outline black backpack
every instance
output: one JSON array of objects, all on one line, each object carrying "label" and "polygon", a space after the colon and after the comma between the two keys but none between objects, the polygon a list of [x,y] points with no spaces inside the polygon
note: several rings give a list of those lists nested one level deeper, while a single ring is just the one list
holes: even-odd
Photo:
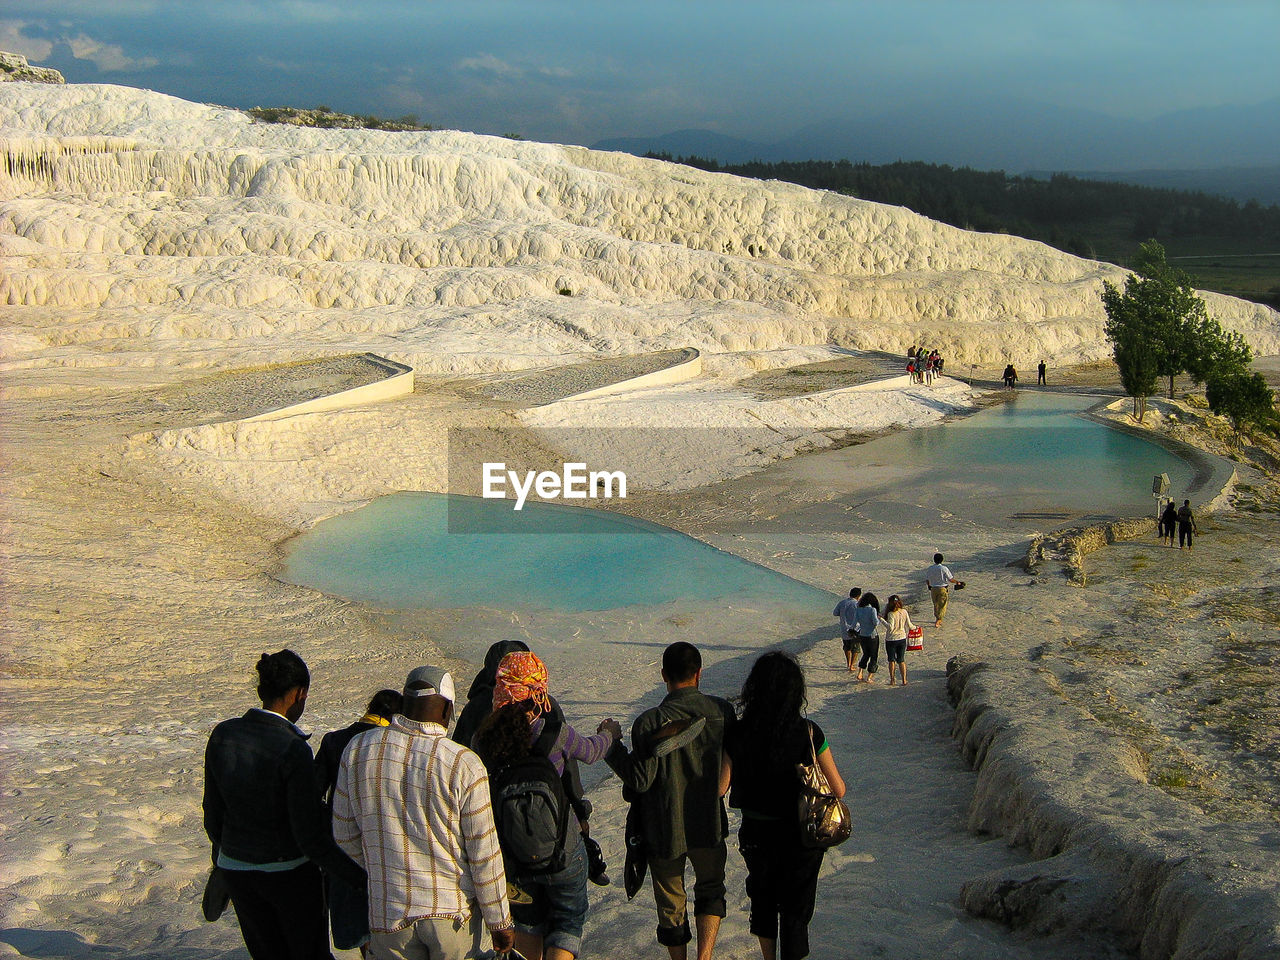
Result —
[{"label": "black backpack", "polygon": [[567,866],[567,857],[565,849],[570,806],[563,784],[549,757],[563,729],[560,719],[549,715],[527,758],[494,771],[489,778],[494,819],[506,871],[512,877],[525,877],[558,872]]}]

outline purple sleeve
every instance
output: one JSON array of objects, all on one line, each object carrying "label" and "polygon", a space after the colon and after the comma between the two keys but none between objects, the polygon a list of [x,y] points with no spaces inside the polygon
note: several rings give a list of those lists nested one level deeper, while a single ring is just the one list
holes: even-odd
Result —
[{"label": "purple sleeve", "polygon": [[612,746],[614,741],[611,735],[604,731],[589,737],[585,737],[577,732],[571,725],[565,724],[565,731],[566,735],[562,751],[565,756],[571,757],[583,763],[592,764],[603,758]]}]

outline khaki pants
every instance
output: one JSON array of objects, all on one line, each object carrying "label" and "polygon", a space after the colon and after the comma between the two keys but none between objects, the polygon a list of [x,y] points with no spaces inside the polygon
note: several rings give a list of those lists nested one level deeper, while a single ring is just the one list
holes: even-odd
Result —
[{"label": "khaki pants", "polygon": [[694,914],[724,917],[726,913],[725,869],[727,857],[726,843],[722,840],[716,847],[689,849],[686,854],[671,860],[650,859],[649,866],[659,921],[657,936],[660,943],[666,946],[677,946],[688,942],[691,938],[688,922],[688,908],[684,876],[686,861],[692,866],[695,874],[694,897]]},{"label": "khaki pants", "polygon": [[372,932],[368,955],[376,960],[462,960],[479,952],[483,925],[479,911],[474,909],[469,921],[458,918],[424,918],[401,930],[389,933]]},{"label": "khaki pants", "polygon": [[947,606],[949,589],[946,585],[939,587],[930,587],[930,592],[932,597],[935,621],[942,621]]}]

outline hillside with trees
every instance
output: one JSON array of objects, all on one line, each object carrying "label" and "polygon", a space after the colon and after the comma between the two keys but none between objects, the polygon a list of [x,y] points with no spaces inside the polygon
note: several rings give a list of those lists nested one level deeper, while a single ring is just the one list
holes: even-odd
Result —
[{"label": "hillside with trees", "polygon": [[965,229],[1014,235],[1040,241],[1078,256],[1125,264],[1138,253],[1139,243],[1155,237],[1163,244],[1171,261],[1194,272],[1203,288],[1280,307],[1280,206],[1238,201],[1202,193],[1083,179],[1062,174],[1041,178],[915,162],[875,165],[845,161],[820,161],[725,164],[704,157],[649,154],[654,158],[677,162],[705,170],[765,180],[775,179],[907,208],[931,218]]}]

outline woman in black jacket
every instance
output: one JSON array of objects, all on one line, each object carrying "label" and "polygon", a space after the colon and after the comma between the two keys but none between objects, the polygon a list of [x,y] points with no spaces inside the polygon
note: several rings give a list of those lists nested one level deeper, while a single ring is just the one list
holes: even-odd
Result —
[{"label": "woman in black jacket", "polygon": [[802,845],[798,809],[800,782],[795,765],[816,759],[834,795],[841,798],[846,790],[821,727],[804,717],[805,681],[800,665],[788,654],[776,651],[763,654],[752,667],[739,698],[740,718],[726,736],[720,783],[722,794],[732,785],[729,804],[743,812],[738,844],[748,870],[746,886],[750,904],[750,931],[757,936],[764,960],[801,960],[809,955],[808,925],[814,910],[817,882],[824,851]]},{"label": "woman in black jacket", "polygon": [[331,960],[320,869],[353,887],[363,888],[366,873],[336,846],[317,786],[311,750],[296,722],[304,713],[310,678],[305,664],[295,652],[283,650],[261,657],[257,665],[260,708],[251,708],[244,716],[220,722],[209,738],[205,759],[204,823],[215,865],[223,870],[248,951],[255,960]]}]

